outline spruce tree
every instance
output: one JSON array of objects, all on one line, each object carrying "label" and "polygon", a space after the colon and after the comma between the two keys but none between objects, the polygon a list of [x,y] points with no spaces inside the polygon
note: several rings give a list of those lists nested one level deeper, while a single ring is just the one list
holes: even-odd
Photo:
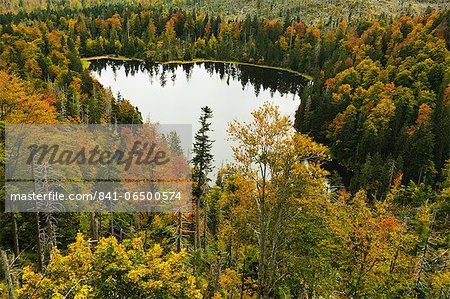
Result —
[{"label": "spruce tree", "polygon": [[210,129],[211,123],[209,121],[213,115],[211,108],[207,106],[201,108],[202,114],[199,121],[201,126],[195,135],[193,151],[194,155],[192,162],[193,162],[193,174],[194,184],[193,193],[195,201],[195,236],[194,243],[195,249],[200,249],[200,208],[202,199],[205,193],[208,181],[208,175],[212,169],[213,156],[211,153],[212,146],[214,141],[210,139],[209,134],[212,130]]}]

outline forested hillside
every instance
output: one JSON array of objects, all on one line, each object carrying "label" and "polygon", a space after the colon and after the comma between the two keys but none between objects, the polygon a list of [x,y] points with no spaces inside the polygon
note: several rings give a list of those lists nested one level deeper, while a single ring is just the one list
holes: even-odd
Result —
[{"label": "forested hillside", "polygon": [[77,9],[99,5],[110,5],[127,3],[132,5],[138,3],[144,7],[161,7],[200,11],[211,14],[217,14],[244,17],[249,14],[271,19],[278,18],[292,18],[308,22],[325,21],[342,17],[351,18],[353,17],[375,19],[380,16],[391,16],[423,14],[432,10],[448,6],[448,1],[444,0],[371,0],[367,1],[355,0],[283,0],[279,1],[271,0],[249,0],[235,1],[227,0],[223,1],[215,0],[159,0],[155,1],[147,0],[73,0],[69,1],[65,0],[2,0],[0,6],[3,10],[15,12],[22,11],[32,11],[38,9],[63,9],[67,7]]},{"label": "forested hillside", "polygon": [[[116,98],[93,79],[82,58],[100,56],[138,58],[147,62],[188,61],[196,59],[242,62],[288,69],[309,75],[313,81],[302,92],[295,123],[280,114],[276,107],[266,104],[254,113],[251,124],[235,122],[230,125],[229,134],[236,144],[233,163],[219,170],[215,183],[207,179],[211,170],[210,141],[203,136],[196,139],[193,163],[194,213],[54,213],[58,239],[49,245],[36,227],[46,227],[46,216],[29,213],[0,213],[0,249],[6,250],[13,268],[5,267],[6,283],[0,286],[0,296],[13,285],[19,298],[439,298],[448,298],[450,294],[450,222],[450,11],[445,2],[344,2],[244,1],[234,5],[226,1],[166,2],[111,2],[71,1],[69,5],[50,0],[44,4],[28,1],[21,10],[19,1],[3,1],[0,17],[0,94],[2,127],[8,123],[142,123],[141,114],[126,99]],[[208,133],[208,124],[218,112],[204,108],[202,120],[203,134]],[[381,7],[378,14],[364,18],[375,7]],[[87,239],[99,239],[94,248]],[[5,154],[2,146],[2,165]]]}]

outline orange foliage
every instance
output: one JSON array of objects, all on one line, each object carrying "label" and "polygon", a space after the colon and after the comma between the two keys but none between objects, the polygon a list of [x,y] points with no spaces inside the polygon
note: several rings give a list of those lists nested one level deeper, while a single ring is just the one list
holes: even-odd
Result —
[{"label": "orange foliage", "polygon": [[7,123],[37,123],[44,124],[57,122],[56,117],[57,115],[55,107],[51,105],[54,101],[54,97],[47,98],[45,95],[35,93],[25,82],[14,75],[9,74],[4,71],[0,71],[0,105],[1,109],[0,114],[1,120]]},{"label": "orange foliage", "polygon": [[418,114],[417,119],[417,124],[420,125],[426,123],[430,120],[431,112],[432,114],[432,109],[428,104],[424,103],[420,105]]}]

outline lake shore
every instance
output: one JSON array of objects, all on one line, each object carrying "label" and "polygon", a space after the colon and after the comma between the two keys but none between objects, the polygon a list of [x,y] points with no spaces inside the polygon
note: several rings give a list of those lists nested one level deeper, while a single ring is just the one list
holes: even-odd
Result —
[{"label": "lake shore", "polygon": [[134,61],[141,62],[145,61],[143,59],[126,57],[127,56],[113,55],[99,55],[101,56],[97,56],[83,57],[80,59],[84,68],[89,68],[90,64],[90,61],[106,59],[112,60],[123,61]]},{"label": "lake shore", "polygon": [[[153,63],[162,64],[179,64],[202,63],[206,63],[210,62],[215,63],[226,63],[243,65],[256,67],[269,69],[283,71],[299,75],[309,80],[313,81],[313,77],[307,74],[292,70],[292,69],[280,67],[265,65],[248,63],[244,62],[223,60],[205,59],[197,58],[199,59],[185,60],[156,61]],[[129,61],[144,62],[143,59],[121,56],[111,55],[103,55],[97,56],[85,57],[81,58],[82,63],[84,68],[88,68],[90,64],[90,61],[103,59],[107,59],[121,61]]]}]

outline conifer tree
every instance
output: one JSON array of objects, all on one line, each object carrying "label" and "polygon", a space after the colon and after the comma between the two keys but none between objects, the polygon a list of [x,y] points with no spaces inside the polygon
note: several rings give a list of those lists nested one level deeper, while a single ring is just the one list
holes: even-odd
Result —
[{"label": "conifer tree", "polygon": [[213,156],[211,153],[212,146],[214,141],[210,138],[209,134],[211,131],[211,122],[209,121],[213,115],[211,108],[206,106],[201,108],[202,114],[199,121],[201,126],[195,136],[194,148],[193,149],[194,156],[192,161],[194,168],[193,174],[194,184],[193,194],[195,199],[195,236],[194,243],[195,249],[200,249],[200,208],[202,199],[205,194],[208,181],[209,181],[208,176],[212,169]]}]

